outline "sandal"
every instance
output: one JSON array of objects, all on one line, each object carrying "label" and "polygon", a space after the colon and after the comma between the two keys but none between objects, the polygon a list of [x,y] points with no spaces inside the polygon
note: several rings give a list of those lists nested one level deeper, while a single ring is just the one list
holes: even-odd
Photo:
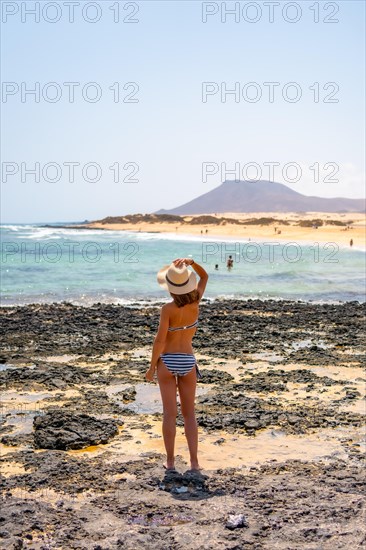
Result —
[{"label": "sandal", "polygon": [[163,468],[164,468],[166,472],[177,473],[178,473],[175,467],[171,468],[169,468],[164,464],[163,463]]}]

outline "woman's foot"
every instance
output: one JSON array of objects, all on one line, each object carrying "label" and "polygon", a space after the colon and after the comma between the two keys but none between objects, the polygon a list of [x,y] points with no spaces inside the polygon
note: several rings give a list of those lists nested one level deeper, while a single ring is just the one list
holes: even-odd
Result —
[{"label": "woman's foot", "polygon": [[166,462],[163,466],[165,470],[175,470],[174,462]]},{"label": "woman's foot", "polygon": [[191,462],[191,466],[190,471],[193,472],[200,472],[201,470],[200,466],[199,466],[198,462]]}]

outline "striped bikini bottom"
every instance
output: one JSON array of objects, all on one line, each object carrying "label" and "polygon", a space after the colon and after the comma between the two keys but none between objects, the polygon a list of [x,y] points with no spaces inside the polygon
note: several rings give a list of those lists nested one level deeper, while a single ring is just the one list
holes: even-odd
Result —
[{"label": "striped bikini bottom", "polygon": [[196,374],[198,378],[202,378],[202,374],[200,372],[194,355],[185,353],[165,353],[159,355],[167,368],[173,375],[178,376],[183,376],[187,374],[195,367],[196,369]]}]

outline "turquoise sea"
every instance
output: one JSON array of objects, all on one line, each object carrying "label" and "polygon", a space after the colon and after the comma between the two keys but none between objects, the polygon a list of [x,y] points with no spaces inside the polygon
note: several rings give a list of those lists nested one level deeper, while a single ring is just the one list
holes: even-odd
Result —
[{"label": "turquoise sea", "polygon": [[[80,305],[88,305],[98,302],[133,304],[168,300],[169,296],[156,283],[156,273],[163,265],[168,264],[175,258],[191,256],[206,269],[210,276],[205,297],[210,299],[223,298],[236,298],[285,299],[321,302],[365,301],[365,250],[354,248],[337,248],[334,244],[276,241],[244,240],[216,238],[212,235],[195,237],[176,233],[166,234],[137,232],[64,229],[56,224],[50,228],[39,225],[1,225],[1,305],[14,305],[68,301]],[[229,271],[226,267],[226,260],[229,254],[233,255],[234,267]]]}]

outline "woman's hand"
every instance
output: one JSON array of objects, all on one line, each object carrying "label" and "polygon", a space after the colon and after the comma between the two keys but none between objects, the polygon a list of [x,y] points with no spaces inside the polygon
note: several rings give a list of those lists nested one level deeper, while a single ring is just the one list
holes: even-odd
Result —
[{"label": "woman's hand", "polygon": [[145,376],[148,381],[152,382],[156,381],[154,379],[155,367],[150,367],[147,371],[145,375]]},{"label": "woman's hand", "polygon": [[176,267],[181,267],[184,265],[189,266],[187,265],[192,265],[193,261],[193,259],[191,258],[178,258],[172,261]]}]

